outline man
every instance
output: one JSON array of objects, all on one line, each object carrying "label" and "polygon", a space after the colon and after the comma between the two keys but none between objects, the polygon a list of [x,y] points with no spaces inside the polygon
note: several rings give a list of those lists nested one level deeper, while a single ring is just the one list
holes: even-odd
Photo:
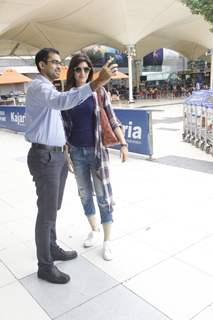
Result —
[{"label": "man", "polygon": [[70,279],[69,275],[62,272],[54,265],[54,260],[70,260],[77,257],[77,251],[65,251],[56,244],[56,224],[57,210],[60,210],[68,170],[64,154],[65,136],[60,111],[72,108],[76,106],[92,95],[92,92],[109,81],[111,77],[117,70],[117,65],[112,63],[112,59],[108,61],[101,71],[97,79],[76,89],[65,92],[58,92],[53,85],[53,81],[59,77],[61,69],[61,60],[58,50],[51,48],[44,48],[38,52],[35,58],[36,65],[39,71],[39,75],[32,82],[28,89],[26,99],[26,131],[25,136],[26,140],[32,143],[31,147],[28,154],[28,167],[36,187],[38,212],[35,229],[35,237],[37,250],[38,266],[38,277],[49,282],[61,284],[67,283]]}]

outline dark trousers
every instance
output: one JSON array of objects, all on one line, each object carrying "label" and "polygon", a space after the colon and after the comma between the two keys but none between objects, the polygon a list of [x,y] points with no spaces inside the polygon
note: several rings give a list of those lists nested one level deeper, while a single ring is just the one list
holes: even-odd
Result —
[{"label": "dark trousers", "polygon": [[28,167],[35,183],[37,196],[37,203],[38,211],[35,229],[35,239],[37,248],[38,268],[51,268],[53,261],[51,255],[51,250],[56,244],[56,226],[57,210],[59,210],[61,206],[65,184],[68,172],[67,166],[63,152],[43,150],[34,148],[33,147],[29,150],[28,157]]}]

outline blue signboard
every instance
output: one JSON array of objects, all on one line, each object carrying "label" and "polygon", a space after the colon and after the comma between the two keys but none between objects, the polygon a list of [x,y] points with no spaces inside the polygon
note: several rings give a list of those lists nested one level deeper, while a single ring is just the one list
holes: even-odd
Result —
[{"label": "blue signboard", "polygon": [[[132,152],[151,156],[153,152],[152,145],[152,131],[151,116],[151,112],[149,111],[138,109],[118,109],[114,108],[115,113],[121,122],[122,123],[125,135],[125,138],[129,146],[129,151]],[[25,132],[25,107],[21,106],[0,106],[0,128],[4,128],[18,132]]]},{"label": "blue signboard", "polygon": [[138,109],[118,109],[114,109],[116,115],[121,122],[123,126],[126,140],[128,144],[130,152],[138,153],[148,155],[152,155],[153,153],[152,133],[151,116],[151,112],[149,111]]},{"label": "blue signboard", "polygon": [[154,66],[159,65],[157,66],[162,66],[163,62],[163,48],[159,48],[161,49],[157,49],[147,55],[143,58],[143,66]]},{"label": "blue signboard", "polygon": [[0,106],[0,128],[4,128],[12,130],[18,132],[24,132],[25,130],[25,117],[26,119],[25,112],[25,107],[10,106],[6,105],[8,106]]}]

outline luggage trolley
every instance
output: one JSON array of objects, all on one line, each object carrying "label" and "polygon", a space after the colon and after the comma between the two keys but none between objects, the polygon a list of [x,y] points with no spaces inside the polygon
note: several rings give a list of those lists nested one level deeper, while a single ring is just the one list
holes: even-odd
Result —
[{"label": "luggage trolley", "polygon": [[213,154],[213,92],[211,92],[205,99],[203,103],[203,105],[206,110],[206,136],[204,148],[203,149],[207,152],[205,153],[209,153]]},{"label": "luggage trolley", "polygon": [[201,110],[200,127],[200,129],[198,141],[196,144],[196,146],[200,148],[202,150],[204,150],[207,140],[207,108],[202,102]]},{"label": "luggage trolley", "polygon": [[195,142],[195,146],[201,148],[203,151],[205,147],[207,142],[207,117],[208,117],[207,113],[207,109],[205,105],[204,104],[205,99],[209,96],[210,92],[209,90],[203,90],[199,91],[202,96],[198,105],[197,106],[197,132]]},{"label": "luggage trolley", "polygon": [[190,121],[190,137],[189,142],[193,144],[194,144],[196,138],[197,130],[197,106],[196,101],[195,101],[191,103]]},{"label": "luggage trolley", "polygon": [[203,97],[204,97],[207,91],[205,90],[202,90],[198,91],[194,91],[191,96],[186,99],[184,105],[184,118],[183,125],[184,123],[183,134],[183,140],[187,142],[191,142],[193,144],[198,146],[199,144],[201,133],[201,119],[202,107],[201,109],[202,103]]},{"label": "luggage trolley", "polygon": [[202,124],[203,124],[202,122],[204,118],[203,115],[203,109],[202,105],[198,104],[196,107],[196,128],[194,144],[196,147],[200,147],[199,146],[202,140]]},{"label": "luggage trolley", "polygon": [[190,122],[191,114],[190,116],[191,108],[189,101],[190,97],[184,101],[183,108],[183,131],[182,135],[183,141],[188,142],[190,142]]}]

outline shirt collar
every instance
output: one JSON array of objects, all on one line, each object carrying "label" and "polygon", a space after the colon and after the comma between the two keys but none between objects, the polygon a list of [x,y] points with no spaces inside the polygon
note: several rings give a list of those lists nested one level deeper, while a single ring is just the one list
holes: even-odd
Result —
[{"label": "shirt collar", "polygon": [[43,75],[39,73],[36,78],[41,80],[42,81],[52,85],[54,87],[55,87],[53,83],[44,76]]}]

